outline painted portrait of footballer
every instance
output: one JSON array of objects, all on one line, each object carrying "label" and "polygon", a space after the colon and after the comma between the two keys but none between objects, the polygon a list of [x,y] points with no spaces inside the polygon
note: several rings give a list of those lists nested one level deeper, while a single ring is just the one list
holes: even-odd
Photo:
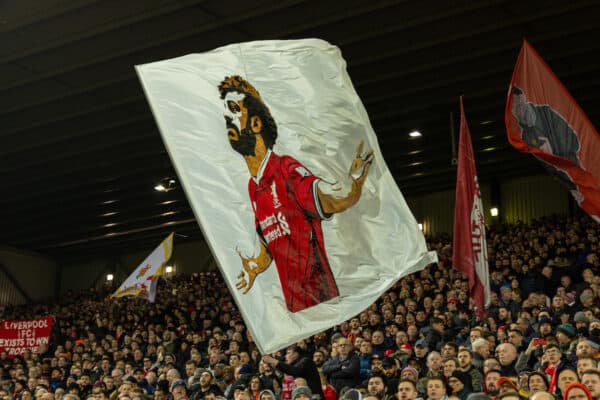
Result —
[{"label": "painted portrait of footballer", "polygon": [[343,194],[335,184],[327,182],[311,172],[302,162],[290,156],[277,154],[272,149],[278,137],[277,125],[265,100],[253,85],[241,76],[224,77],[218,88],[224,107],[225,132],[231,146],[244,160],[249,171],[248,193],[255,219],[255,226],[259,241],[258,255],[247,256],[238,250],[241,266],[236,287],[244,294],[250,291],[259,275],[275,262],[287,309],[292,312],[298,312],[339,296],[339,291],[330,266],[324,242],[322,224],[355,205],[359,200],[373,160],[373,150],[363,152],[363,142],[358,143],[355,157],[348,169],[348,176],[339,178],[348,180],[348,190]]},{"label": "painted portrait of footballer", "polygon": [[271,353],[342,322],[363,311],[403,276],[420,270],[437,259],[435,251],[429,252],[423,235],[384,159],[367,112],[352,83],[339,47],[318,39],[303,39],[235,43],[200,54],[192,54],[136,67],[166,148],[205,240],[197,254],[198,260],[206,270],[219,268],[239,311],[261,353]]}]

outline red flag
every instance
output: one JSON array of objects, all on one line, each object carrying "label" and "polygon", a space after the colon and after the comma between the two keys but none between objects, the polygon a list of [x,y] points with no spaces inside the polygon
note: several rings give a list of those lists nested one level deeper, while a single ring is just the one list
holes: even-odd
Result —
[{"label": "red flag", "polygon": [[509,89],[505,113],[505,121],[509,142],[517,149],[522,152],[530,153],[540,160],[546,169],[560,180],[570,191],[582,209],[600,223],[600,136],[586,115],[552,71],[528,42],[525,41],[518,57]]},{"label": "red flag", "polygon": [[470,134],[464,111],[461,96],[460,101],[461,115],[456,188],[456,197],[454,219],[453,246],[453,267],[469,277],[470,295],[476,306],[475,311],[481,319],[485,314],[485,307],[489,305],[490,297],[489,273],[483,209],[480,190],[477,177],[474,157]]}]

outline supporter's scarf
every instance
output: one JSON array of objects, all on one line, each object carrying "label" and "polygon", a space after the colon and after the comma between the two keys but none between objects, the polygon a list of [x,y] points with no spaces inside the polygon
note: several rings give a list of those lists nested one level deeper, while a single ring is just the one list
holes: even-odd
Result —
[{"label": "supporter's scarf", "polygon": [[555,393],[557,376],[557,370],[558,364],[556,365],[549,365],[545,368],[544,372],[549,375],[551,376],[549,387],[549,392],[551,393]]}]

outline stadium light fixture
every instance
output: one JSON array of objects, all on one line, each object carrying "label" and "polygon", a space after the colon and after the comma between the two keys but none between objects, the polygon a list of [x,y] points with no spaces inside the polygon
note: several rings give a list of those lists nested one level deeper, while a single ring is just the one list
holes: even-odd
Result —
[{"label": "stadium light fixture", "polygon": [[499,215],[499,211],[497,207],[494,207],[490,209],[490,213],[492,217],[497,217]]},{"label": "stadium light fixture", "polygon": [[163,178],[154,186],[154,190],[156,191],[163,192],[168,192],[176,188],[176,180],[172,178]]},{"label": "stadium light fixture", "polygon": [[171,266],[166,266],[165,270],[166,274],[167,272],[168,274],[173,272],[173,267]]},{"label": "stadium light fixture", "polygon": [[418,223],[418,227],[420,231],[423,231],[423,224],[422,223]]},{"label": "stadium light fixture", "polygon": [[409,136],[413,138],[420,137],[422,136],[421,132],[417,130],[415,130],[411,132],[410,131]]},{"label": "stadium light fixture", "polygon": [[114,277],[113,274],[107,274],[106,277],[106,281],[111,282],[109,281],[113,281]]}]

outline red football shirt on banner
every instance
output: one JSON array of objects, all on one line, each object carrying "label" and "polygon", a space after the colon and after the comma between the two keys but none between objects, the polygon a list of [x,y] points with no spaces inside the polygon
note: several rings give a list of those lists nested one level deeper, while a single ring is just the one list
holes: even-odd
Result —
[{"label": "red football shirt on banner", "polygon": [[259,236],[267,248],[276,264],[287,308],[294,313],[338,296],[339,294],[327,257],[322,233],[321,220],[328,217],[321,211],[316,189],[319,179],[299,162],[288,156],[278,156],[270,150],[264,161],[257,178],[251,178],[249,182],[249,193],[255,215],[256,227]]},{"label": "red football shirt on banner", "polygon": [[600,136],[585,114],[556,76],[529,43],[525,41],[518,57],[511,82],[505,112],[505,122],[509,141],[518,151],[530,153],[543,162],[544,167],[561,181],[569,190],[582,209],[600,223]]}]

